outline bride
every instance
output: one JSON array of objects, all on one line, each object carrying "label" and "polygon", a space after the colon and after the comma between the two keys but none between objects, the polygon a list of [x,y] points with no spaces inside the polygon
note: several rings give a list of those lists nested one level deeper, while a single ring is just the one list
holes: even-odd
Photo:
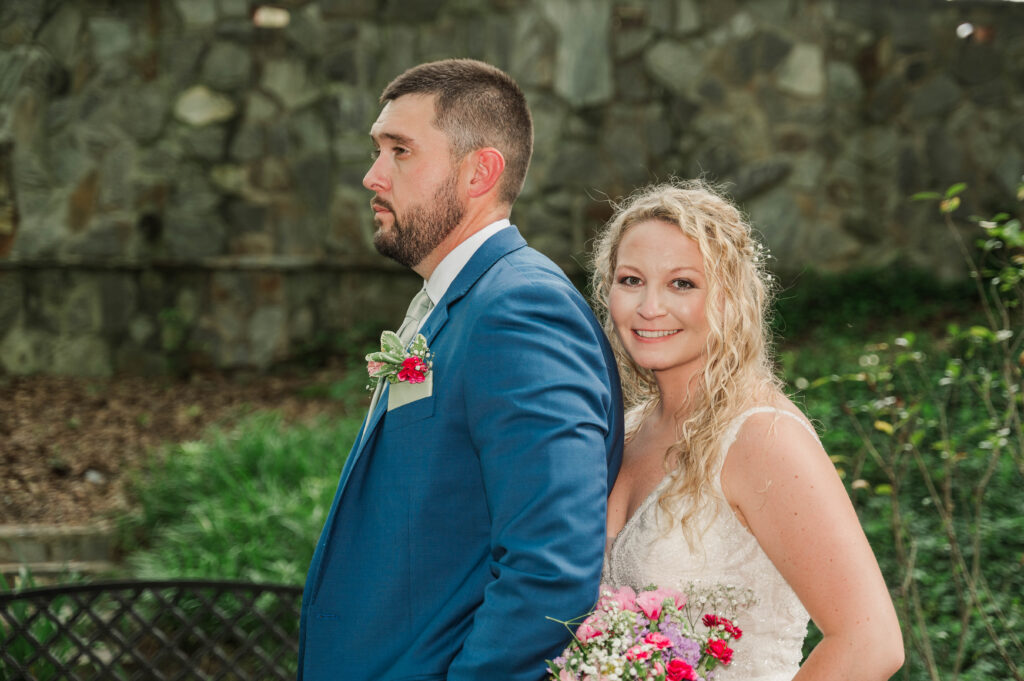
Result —
[{"label": "bride", "polygon": [[[606,329],[617,354],[629,412],[624,461],[608,502],[608,544],[604,581],[615,587],[656,585],[686,589],[693,584],[733,586],[753,591],[754,603],[737,616],[743,633],[732,664],[716,672],[716,681],[736,680],[887,679],[903,664],[903,647],[899,625],[883,578],[842,483],[808,420],[783,393],[772,369],[765,317],[769,296],[762,252],[737,208],[701,182],[652,185],[620,204],[599,238],[594,258],[593,288]],[[824,637],[800,666],[808,616],[820,627]]]}]

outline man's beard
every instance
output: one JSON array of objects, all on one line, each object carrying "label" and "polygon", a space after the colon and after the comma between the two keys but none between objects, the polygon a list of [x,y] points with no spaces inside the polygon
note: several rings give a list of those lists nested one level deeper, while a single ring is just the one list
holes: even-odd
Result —
[{"label": "man's beard", "polygon": [[389,204],[381,200],[374,200],[392,211],[393,221],[391,228],[385,232],[377,219],[378,228],[374,235],[373,242],[378,252],[409,268],[419,265],[461,222],[466,208],[460,204],[455,190],[457,179],[456,173],[452,173],[427,204],[410,208],[400,223],[397,215]]}]

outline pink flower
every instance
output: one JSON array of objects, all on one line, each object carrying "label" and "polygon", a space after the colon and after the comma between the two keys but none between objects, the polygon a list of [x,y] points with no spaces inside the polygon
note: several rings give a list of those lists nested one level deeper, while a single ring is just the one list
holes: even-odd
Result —
[{"label": "pink flower", "polygon": [[578,681],[577,677],[570,672],[570,671],[566,669],[562,669],[559,674],[559,681]]},{"label": "pink flower", "polygon": [[609,593],[610,595],[602,595],[597,608],[603,610],[609,608],[610,603],[617,602],[621,610],[628,611],[637,612],[638,610],[636,603],[636,593],[630,586],[624,586],[617,590],[613,590],[609,585],[602,585],[600,591],[602,594]]},{"label": "pink flower", "polygon": [[635,645],[626,651],[625,657],[627,661],[646,660],[651,657],[651,651],[640,645]]},{"label": "pink flower", "polygon": [[662,598],[671,598],[675,604],[676,608],[681,610],[687,604],[687,596],[681,592],[670,588],[659,588],[655,591],[661,594]]},{"label": "pink flower", "polygon": [[579,640],[584,642],[602,635],[604,632],[585,622],[577,629],[576,636]]},{"label": "pink flower", "polygon": [[420,383],[424,381],[426,372],[429,370],[427,366],[421,358],[414,356],[406,359],[402,362],[402,368],[398,374],[398,381],[407,381],[411,383]]},{"label": "pink flower", "polygon": [[719,639],[711,639],[707,645],[706,652],[719,660],[726,665],[730,663],[734,651],[727,645],[726,641]]},{"label": "pink flower", "polygon": [[696,681],[697,677],[691,665],[681,659],[677,658],[669,662],[666,669],[668,681]]},{"label": "pink flower", "polygon": [[653,646],[659,650],[672,646],[672,641],[666,636],[658,632],[651,632],[646,635],[643,640],[644,642]]},{"label": "pink flower", "polygon": [[367,370],[368,376],[373,377],[383,369],[386,363],[373,361],[367,361]]},{"label": "pink flower", "polygon": [[662,594],[658,591],[645,591],[636,596],[636,604],[650,620],[657,620],[661,615],[664,598]]}]

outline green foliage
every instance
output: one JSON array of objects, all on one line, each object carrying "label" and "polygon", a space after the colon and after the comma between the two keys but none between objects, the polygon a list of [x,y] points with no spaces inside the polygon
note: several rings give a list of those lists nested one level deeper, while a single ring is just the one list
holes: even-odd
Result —
[{"label": "green foliage", "polygon": [[127,542],[130,569],[140,578],[194,577],[302,584],[319,533],[331,504],[339,475],[361,421],[353,419],[322,420],[312,425],[283,425],[280,415],[272,412],[251,415],[229,430],[211,430],[200,440],[167,447],[136,484],[135,493],[141,505],[141,515],[128,522]]},{"label": "green foliage", "polygon": [[976,308],[976,297],[969,283],[945,283],[938,280],[930,273],[910,266],[898,265],[834,274],[811,271],[804,272],[779,293],[774,311],[773,331],[791,343],[820,342],[835,336],[844,337],[852,333],[864,335],[891,332],[893,323],[908,324],[916,328],[933,325],[949,314],[961,316]]},{"label": "green foliage", "polygon": [[[1020,254],[1019,221],[1003,213],[988,221],[975,220],[985,232],[977,253],[960,244],[976,285],[978,317],[934,337],[905,333],[886,342],[865,345],[851,338],[834,338],[830,354],[783,352],[783,367],[794,388],[806,390],[807,412],[820,423],[824,441],[845,480],[893,594],[904,632],[907,655],[900,677],[910,679],[958,679],[1023,678],[1024,638],[1018,633],[1024,620],[1024,516],[1024,435],[1022,429],[1024,311],[1020,305],[1023,259]],[[967,188],[958,184],[946,192],[916,197],[940,201],[939,212],[958,239],[951,202]]]}]

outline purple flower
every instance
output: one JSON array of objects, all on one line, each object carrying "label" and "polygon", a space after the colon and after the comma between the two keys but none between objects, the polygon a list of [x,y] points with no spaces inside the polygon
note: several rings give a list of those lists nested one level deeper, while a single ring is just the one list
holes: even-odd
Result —
[{"label": "purple flower", "polygon": [[661,629],[661,633],[665,635],[671,642],[671,649],[673,656],[681,658],[692,666],[696,667],[701,657],[701,648],[699,643],[687,637],[683,634],[675,623],[670,622],[664,624]]}]

